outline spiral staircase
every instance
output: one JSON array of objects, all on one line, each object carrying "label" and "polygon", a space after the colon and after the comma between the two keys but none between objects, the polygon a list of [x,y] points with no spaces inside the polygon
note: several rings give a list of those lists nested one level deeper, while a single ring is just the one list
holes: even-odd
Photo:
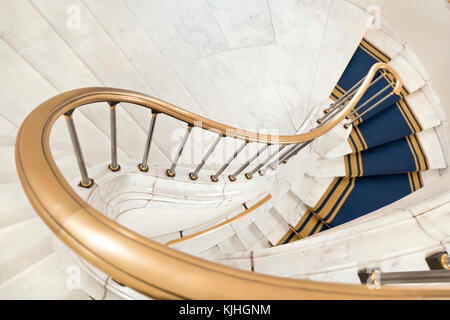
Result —
[{"label": "spiral staircase", "polygon": [[[0,136],[2,206],[0,210],[0,299],[294,298],[450,298],[447,270],[430,271],[430,257],[438,257],[440,268],[448,270],[450,211],[448,130],[445,112],[424,68],[410,47],[384,20],[379,28],[371,27],[366,5],[353,1],[296,2],[292,1],[151,1],[61,0],[57,1],[1,1],[0,58],[4,72],[1,89]],[[440,275],[434,285],[421,283],[389,285],[389,273],[423,272],[424,277]],[[81,11],[81,28],[68,28],[66,9],[73,5]],[[382,282],[380,290],[369,290],[362,279],[366,271],[372,285]],[[114,16],[104,9],[114,6]]]}]

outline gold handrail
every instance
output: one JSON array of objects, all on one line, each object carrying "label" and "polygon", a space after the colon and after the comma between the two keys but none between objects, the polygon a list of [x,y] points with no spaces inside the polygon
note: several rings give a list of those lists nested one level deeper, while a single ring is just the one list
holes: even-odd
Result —
[{"label": "gold handrail", "polygon": [[201,116],[169,103],[153,97],[137,92],[119,89],[102,87],[94,87],[78,89],[66,92],[58,96],[64,99],[65,104],[60,106],[59,112],[65,113],[85,104],[100,102],[126,102],[139,105],[151,109],[156,112],[160,112],[193,126],[198,126],[204,129],[219,133],[225,136],[238,139],[262,143],[283,144],[289,144],[305,142],[322,136],[340,123],[350,112],[363,96],[378,71],[383,70],[390,72],[396,80],[396,84],[391,94],[399,94],[402,88],[402,81],[395,69],[385,63],[379,62],[372,66],[363,82],[353,97],[342,110],[337,113],[331,120],[319,127],[308,132],[294,135],[277,135],[263,134],[256,132],[240,129],[217,122]]},{"label": "gold handrail", "polygon": [[220,223],[200,231],[187,236],[169,241],[164,245],[168,246],[188,240],[192,239],[212,231],[216,230],[233,222],[247,215],[255,210],[272,198],[271,194],[270,194],[265,197],[249,208],[240,213],[235,216]]},{"label": "gold handrail", "polygon": [[[336,284],[285,278],[254,273],[211,262],[180,252],[148,239],[122,226],[106,217],[86,203],[72,188],[58,169],[50,149],[49,138],[52,127],[57,119],[66,112],[81,105],[102,101],[122,101],[134,103],[168,113],[184,121],[204,120],[202,126],[207,129],[216,127],[215,122],[195,116],[184,110],[145,95],[124,90],[105,88],[86,88],[71,91],[55,96],[42,104],[29,114],[18,132],[15,151],[16,164],[19,177],[25,192],[35,210],[51,230],[73,251],[88,262],[109,275],[117,281],[152,298],[233,299],[361,299],[375,298],[384,299],[450,297],[450,290],[443,288],[428,288],[402,287],[371,290],[362,285]],[[282,136],[277,140],[281,143],[295,143],[314,138],[320,133],[316,132],[310,135]],[[358,92],[349,104],[332,123],[336,125],[354,106],[361,97],[363,92]],[[371,69],[362,86],[366,87],[379,68],[391,69],[384,65],[377,64]],[[254,134],[247,136],[243,134],[235,138],[255,138]]]}]

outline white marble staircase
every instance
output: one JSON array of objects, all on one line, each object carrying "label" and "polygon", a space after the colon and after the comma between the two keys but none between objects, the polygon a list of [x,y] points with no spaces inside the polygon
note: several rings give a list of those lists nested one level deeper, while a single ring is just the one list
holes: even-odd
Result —
[{"label": "white marble staircase", "polygon": [[[67,261],[55,251],[53,236],[28,203],[18,180],[14,162],[14,141],[20,124],[30,111],[48,98],[70,89],[89,86],[107,86],[131,89],[153,95],[218,121],[245,128],[282,128],[281,133],[291,133],[302,126],[314,107],[326,100],[363,36],[368,36],[394,57],[398,56],[415,72],[402,75],[406,81],[415,80],[413,87],[422,92],[440,116],[440,123],[433,125],[441,142],[448,143],[446,121],[427,74],[407,44],[384,22],[381,31],[367,31],[367,12],[349,1],[300,2],[275,0],[266,2],[250,1],[256,5],[248,7],[241,1],[189,1],[123,0],[46,1],[42,0],[16,1],[0,0],[0,58],[3,75],[0,81],[0,263],[0,299],[97,299],[142,297],[128,288],[122,288],[106,275],[94,281],[101,289],[92,284],[80,290],[68,289]],[[182,249],[214,261],[250,270],[250,251],[254,252],[254,271],[279,275],[329,281],[355,282],[357,264],[364,264],[366,258],[338,251],[337,259],[353,261],[344,266],[331,259],[325,263],[333,267],[313,270],[323,261],[311,259],[331,251],[323,243],[335,236],[337,246],[348,246],[361,239],[347,235],[355,231],[342,227],[324,237],[315,236],[302,244],[272,248],[304,212],[309,182],[325,186],[328,179],[306,178],[298,167],[303,165],[301,156],[296,156],[275,175],[271,190],[264,190],[214,218],[182,230],[175,230],[153,237],[162,244],[179,236],[182,231],[185,236],[231,217],[270,193],[273,199],[251,214],[206,237],[197,245]],[[95,170],[109,161],[109,117],[107,104],[83,107],[76,115],[75,120],[89,170],[101,178],[104,172]],[[381,225],[394,221],[402,221],[420,234],[413,251],[404,243],[400,249],[408,251],[408,258],[400,261],[389,255],[383,263],[400,266],[420,267],[410,261],[420,261],[427,252],[448,247],[448,234],[431,225],[436,222],[419,212],[409,215],[400,210],[388,220],[375,220]],[[141,157],[150,115],[140,108],[126,105],[118,109],[119,157],[121,162],[137,163]],[[70,182],[79,178],[64,119],[55,124],[51,139],[53,155],[60,169]],[[181,128],[178,123],[163,117],[158,123],[150,159],[162,168],[170,163],[175,132]],[[116,217],[127,211],[140,210],[152,200],[127,198],[113,211]],[[82,20],[80,29],[68,29],[66,8],[71,5],[80,7]],[[352,221],[364,231],[370,224]],[[448,220],[446,211],[431,213]],[[185,13],[194,19],[183,19]],[[257,17],[248,25],[249,17]],[[78,190],[87,197],[85,190]],[[366,219],[374,219],[371,213]]]}]

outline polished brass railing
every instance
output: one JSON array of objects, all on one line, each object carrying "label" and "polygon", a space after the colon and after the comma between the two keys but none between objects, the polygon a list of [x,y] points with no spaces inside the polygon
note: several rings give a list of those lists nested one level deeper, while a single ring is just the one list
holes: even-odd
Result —
[{"label": "polished brass railing", "polygon": [[[399,94],[402,88],[402,82],[395,70],[383,63],[377,63],[370,70],[367,76],[356,83],[348,92],[329,107],[325,109],[325,115],[317,120],[317,127],[308,132],[289,136],[271,135],[242,130],[210,120],[158,99],[134,92],[122,90],[103,88],[103,92],[96,88],[89,88],[83,89],[79,92],[94,102],[108,101],[110,109],[111,162],[109,166],[109,170],[116,171],[120,170],[117,155],[116,109],[120,102],[132,103],[151,109],[152,115],[142,159],[138,166],[141,171],[145,172],[149,170],[149,155],[158,114],[162,113],[185,123],[186,129],[184,136],[172,163],[166,171],[167,176],[172,177],[176,175],[176,168],[193,128],[197,127],[217,133],[217,138],[203,157],[201,161],[189,175],[191,180],[197,180],[199,172],[220,142],[226,137],[242,140],[241,145],[230,158],[225,161],[215,173],[210,176],[211,181],[218,182],[221,175],[246,147],[249,143],[260,144],[255,154],[231,174],[228,175],[228,179],[233,182],[248,167],[271,145],[278,145],[270,155],[251,170],[243,175],[248,179],[252,179],[257,171],[261,176],[269,169],[275,170],[280,164],[285,163],[315,139],[329,131],[352,112],[357,112],[354,108],[368,89],[386,75],[392,79],[391,83],[368,99],[363,105],[367,105],[376,97],[387,91],[383,98],[369,107],[365,112],[377,107],[382,102],[394,94]],[[64,112],[80,172],[81,178],[80,186],[88,188],[93,185],[93,180],[89,177],[73,119],[74,110],[81,105],[77,105]],[[345,123],[343,127],[348,128],[358,117],[349,122]],[[388,87],[392,87],[389,93]],[[374,79],[375,75],[379,76]]]},{"label": "polished brass railing", "polygon": [[[260,136],[253,132],[238,130],[199,116],[160,100],[140,93],[110,88],[89,88],[73,90],[53,97],[36,108],[24,121],[17,136],[15,153],[17,170],[25,192],[35,210],[51,230],[75,253],[119,282],[153,298],[232,299],[313,299],[328,298],[333,299],[404,298],[450,297],[449,290],[438,288],[383,288],[379,290],[370,290],[360,285],[334,284],[276,277],[244,271],[207,261],[175,250],[150,240],[114,222],[92,207],[75,192],[56,166],[50,148],[49,139],[52,126],[61,115],[66,114],[70,122],[73,110],[83,105],[105,101],[114,106],[121,102],[133,103],[150,109],[154,112],[162,112],[191,125],[200,122],[202,128],[248,142],[288,144],[298,144],[309,141],[324,134],[340,123],[352,110],[369,86],[378,70],[385,70],[392,73],[398,80],[393,92],[398,93],[402,83],[395,71],[385,64],[375,64],[344,108],[336,107],[338,111],[329,122],[307,133],[289,136]],[[81,185],[90,186],[91,180],[82,180]],[[112,169],[117,169],[119,163],[111,163]],[[80,152],[79,164],[84,163]]]}]

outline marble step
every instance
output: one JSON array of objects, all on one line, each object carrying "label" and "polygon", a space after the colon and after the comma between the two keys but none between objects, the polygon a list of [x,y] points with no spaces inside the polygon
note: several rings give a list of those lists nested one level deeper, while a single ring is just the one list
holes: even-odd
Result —
[{"label": "marble step", "polygon": [[368,30],[368,26],[367,22],[370,15],[365,11],[345,1],[331,1],[329,5],[329,11],[326,24],[322,35],[320,55],[317,64],[315,78],[308,106],[312,107],[326,100],[332,91],[353,55],[361,40]]},{"label": "marble step", "polygon": [[[83,17],[83,30],[89,30],[89,37],[84,36],[84,32],[75,32],[67,27],[65,20],[55,19],[62,14],[66,15],[66,11],[71,5],[70,1],[66,3],[62,1],[57,3],[38,2],[30,3],[8,2],[0,14],[1,19],[6,22],[0,29],[5,41],[10,45],[17,55],[21,56],[33,69],[43,77],[42,81],[54,91],[63,92],[77,88],[97,86],[106,86],[120,88],[132,88],[137,91],[152,94],[136,70],[122,52],[83,4],[79,4],[80,13]],[[140,158],[145,143],[151,112],[146,109],[125,104],[121,104],[117,111],[118,141],[119,148],[128,156]],[[102,132],[101,136],[108,138],[110,134],[109,105],[105,102],[90,105],[79,109],[86,118]],[[151,151],[152,159],[159,162],[166,163],[168,157],[161,152],[156,142]],[[39,41],[40,47],[34,47]],[[32,85],[27,78],[27,84]],[[15,28],[8,28],[11,24]],[[97,50],[99,46],[104,50]],[[163,132],[166,137],[168,132]],[[40,37],[46,33],[46,37]]]},{"label": "marble step", "polygon": [[[435,252],[443,251],[444,247],[448,242],[448,231],[443,228],[442,221],[448,221],[448,200],[443,200],[441,205],[428,200],[422,204],[416,202],[412,207],[400,207],[390,212],[387,216],[380,213],[371,220],[355,225],[339,227],[332,231],[328,232],[283,246],[278,246],[268,251],[255,252],[253,261],[254,271],[268,274],[307,278],[311,275],[317,275],[316,280],[329,281],[338,281],[358,283],[357,271],[364,267],[378,266],[384,271],[390,272],[399,271],[428,270],[425,257]],[[250,266],[248,254],[239,253],[217,255],[211,260],[228,265],[240,266],[249,271]],[[340,272],[348,272],[351,277],[328,276],[328,272]],[[448,193],[443,196],[448,198]]]},{"label": "marble step", "polygon": [[282,197],[276,202],[275,203],[273,207],[275,210],[282,218],[290,223],[291,220],[293,220],[293,213],[296,212],[295,209],[298,205],[300,200],[295,194],[290,191],[289,191]]},{"label": "marble step", "polygon": [[[13,135],[5,134],[1,134],[0,132],[0,146],[9,146],[14,147],[15,145],[16,138],[15,133]],[[0,128],[3,124],[1,120],[3,118],[0,118]]]},{"label": "marble step", "polygon": [[[212,231],[181,243],[173,245],[176,248],[188,252],[201,253],[216,246],[223,252],[228,251],[234,248],[238,250],[242,250],[247,249],[246,243],[244,242],[236,235],[246,229],[253,224],[256,219],[272,206],[271,200],[269,200],[244,216],[232,222]],[[267,196],[267,194],[263,193],[250,200],[245,202],[245,206],[240,206],[230,211],[231,212],[224,217],[218,218],[201,225],[183,231],[183,236],[187,236],[194,233],[204,230],[210,227],[226,221],[240,214]],[[173,234],[178,238],[177,234]]]},{"label": "marble step", "polygon": [[[43,102],[59,93],[55,86],[46,79],[46,75],[41,73],[30,65],[29,61],[25,59],[18,53],[18,49],[2,39],[0,39],[0,55],[4,63],[3,76],[0,80],[0,94],[3,98],[3,103],[0,107],[0,113],[5,120],[13,127],[6,130],[5,136],[11,136],[11,131],[15,133],[14,127],[18,128],[25,118],[32,110]],[[75,112],[74,119],[85,160],[88,165],[92,165],[109,160],[110,156],[110,144],[108,136],[103,132],[81,112]],[[64,117],[57,119],[52,129],[50,136],[50,140],[51,150],[73,152],[67,127]],[[119,149],[119,158],[129,158]],[[67,78],[65,73],[62,78]],[[63,66],[61,70],[67,70]],[[29,34],[24,31],[23,34]]]},{"label": "marble step", "polygon": [[[439,117],[434,111],[422,93],[422,88],[426,86],[429,77],[424,70],[422,65],[409,47],[402,46],[382,31],[376,33],[372,31],[364,36],[367,40],[371,41],[381,50],[391,55],[391,60],[387,63],[391,66],[398,72],[403,84],[408,89],[409,94],[405,99],[419,118],[424,128],[430,128],[439,124]],[[330,153],[327,157],[332,157],[335,147],[345,143],[351,131],[335,128],[312,144],[313,149],[321,155],[324,156]],[[379,112],[383,112],[383,107],[379,106],[378,109],[374,109],[368,114],[364,116],[365,121],[369,120]],[[317,117],[323,117],[322,107],[317,113]],[[422,111],[425,107],[432,109],[427,111]],[[396,108],[394,104],[386,108]],[[349,72],[342,74],[348,77]],[[370,107],[369,103],[365,108]]]},{"label": "marble step", "polygon": [[[0,154],[2,155],[0,158],[0,173],[1,179],[0,183],[13,183],[18,182],[18,178],[16,166],[15,161],[15,147],[8,144],[9,145],[0,145]],[[75,156],[73,152],[61,151],[52,151],[52,154],[56,163],[58,167],[65,177],[69,180],[73,178],[78,174],[79,174],[78,167]]]},{"label": "marble step", "polygon": [[264,241],[265,238],[263,234],[255,224],[256,223],[251,223],[251,224],[236,233],[239,239],[247,250],[250,250],[258,244],[259,242]]},{"label": "marble step", "polygon": [[230,253],[234,252],[245,251],[246,249],[244,245],[237,235],[235,234],[229,238],[224,241],[221,242],[217,245],[221,252],[222,253]]},{"label": "marble step", "polygon": [[[416,133],[418,134],[413,135],[355,153],[330,159],[325,159],[321,158],[314,151],[310,155],[311,159],[309,163],[307,171],[311,176],[318,177],[332,177],[355,176],[361,176],[359,169],[363,171],[362,176],[394,174],[435,169],[442,169],[446,167],[446,163],[443,151],[443,146],[438,136],[433,128]],[[426,164],[415,163],[416,153],[420,159],[424,159]],[[361,168],[357,169],[355,165],[359,158]]]},{"label": "marble step", "polygon": [[[289,223],[283,217],[275,208],[272,208],[257,217],[259,218],[254,223],[261,233],[266,240],[274,247],[278,242],[290,229]],[[287,206],[293,205],[290,202]],[[288,203],[288,201],[285,202]],[[295,207],[295,205],[292,206]]]},{"label": "marble step", "polygon": [[[356,139],[364,139],[364,149],[372,148],[402,138],[411,134],[412,130],[405,121],[403,116],[400,111],[399,106],[391,106],[386,110],[365,121],[358,125],[358,132],[352,131],[352,139],[355,140],[355,133],[359,134]],[[409,95],[405,99],[412,111],[420,126],[422,131],[429,130],[433,128],[438,131],[445,119],[445,115],[442,114],[439,106],[430,95],[430,87],[427,83],[425,86]],[[354,152],[351,142],[347,139],[336,145],[322,156],[328,158],[334,158]],[[395,126],[395,130],[383,131],[383,128],[391,127]],[[445,140],[441,136],[439,140]]]},{"label": "marble step", "polygon": [[[239,219],[231,224],[235,233],[226,234],[227,238],[218,243],[217,246],[222,253],[241,251],[254,250],[269,247],[275,245],[282,236],[286,233],[289,228],[289,224],[293,224],[297,223],[303,212],[302,207],[297,208],[301,202],[294,194],[287,192],[284,189],[284,195],[278,196],[274,207],[273,202],[269,202],[263,205],[248,215]],[[254,201],[247,201],[247,207],[251,206]],[[217,244],[211,243],[210,248]],[[280,215],[279,211],[283,212]]]},{"label": "marble step", "polygon": [[[17,133],[18,129],[17,125],[16,125],[0,114],[0,136],[3,137],[14,137]],[[12,140],[13,142],[14,144],[14,140]]]},{"label": "marble step", "polygon": [[0,206],[0,230],[7,227],[18,223],[27,220],[32,219],[37,217],[36,213],[30,204],[24,192],[22,187],[19,182],[14,182],[10,183],[0,183],[0,203],[2,203],[2,206]]},{"label": "marble step", "polygon": [[[55,253],[52,253],[31,265],[19,274],[0,285],[0,299],[20,299],[67,300],[82,300],[90,298],[81,289],[72,288],[68,285],[77,284],[70,281],[70,277],[72,269],[68,269]],[[73,271],[74,281],[77,275]]]},{"label": "marble step", "polygon": [[35,218],[23,221],[7,227],[0,229],[0,283],[7,281],[49,255],[53,252],[51,241],[51,232],[38,216]]},{"label": "marble step", "polygon": [[1,153],[0,162],[0,171],[1,183],[8,183],[17,182],[18,180],[16,169],[15,161],[14,146],[6,145],[2,145],[0,148],[0,155]]}]

